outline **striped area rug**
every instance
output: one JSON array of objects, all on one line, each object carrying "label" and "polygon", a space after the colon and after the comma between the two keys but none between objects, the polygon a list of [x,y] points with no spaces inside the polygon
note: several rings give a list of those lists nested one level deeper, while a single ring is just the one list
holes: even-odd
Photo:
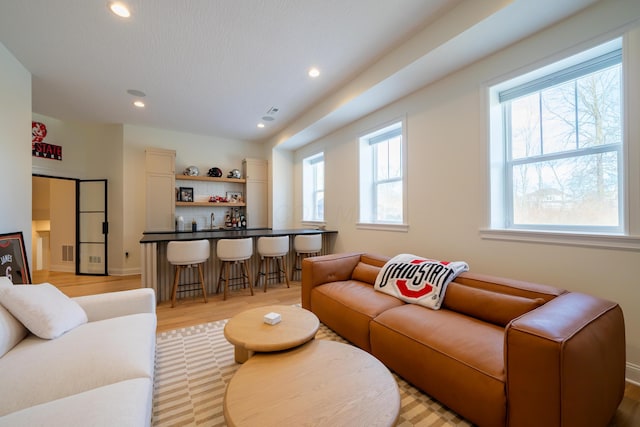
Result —
[{"label": "striped area rug", "polygon": [[[182,426],[226,426],[222,406],[226,385],[240,365],[235,364],[233,346],[224,338],[223,331],[226,320],[160,333],[157,336],[156,369],[152,425],[156,427]],[[401,409],[397,427],[419,426],[423,427],[472,426],[468,422],[419,391],[394,374],[401,394]],[[325,339],[343,342],[347,342],[321,323],[316,339]]]}]

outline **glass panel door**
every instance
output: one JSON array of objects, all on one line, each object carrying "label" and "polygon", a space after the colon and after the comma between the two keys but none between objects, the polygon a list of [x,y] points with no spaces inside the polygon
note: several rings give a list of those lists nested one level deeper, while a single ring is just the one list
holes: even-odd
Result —
[{"label": "glass panel door", "polygon": [[76,274],[93,275],[107,275],[107,236],[108,232],[107,211],[107,180],[78,180],[77,185],[77,196],[76,200],[77,208],[77,243]]}]

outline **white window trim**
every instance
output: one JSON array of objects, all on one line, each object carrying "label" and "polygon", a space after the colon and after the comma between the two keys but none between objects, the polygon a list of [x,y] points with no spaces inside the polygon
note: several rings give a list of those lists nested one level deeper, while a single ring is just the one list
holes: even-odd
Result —
[{"label": "white window trim", "polygon": [[361,139],[369,135],[400,122],[401,126],[402,144],[402,158],[403,176],[402,180],[403,194],[403,218],[401,223],[394,223],[377,221],[365,222],[358,220],[355,225],[357,229],[399,232],[409,232],[408,207],[408,150],[407,127],[407,119],[406,115],[391,120],[362,132],[357,139],[358,149],[358,192],[357,196],[358,204],[358,218],[361,219],[360,186],[361,167],[360,150]]},{"label": "white window trim", "polygon": [[[302,201],[303,215],[302,224],[305,224],[313,226],[319,226],[325,224],[325,218],[319,219],[314,219],[304,218],[304,212],[305,204],[307,196],[305,193],[305,188],[304,184],[305,180],[305,171],[307,164],[311,165],[314,160],[321,157],[323,163],[325,162],[324,151],[319,151],[314,154],[309,155],[305,156],[302,160],[302,175],[303,179],[302,190]],[[323,182],[323,187],[326,187],[326,180],[324,184]],[[315,193],[317,189],[313,188],[313,193]],[[315,205],[312,208],[315,213]],[[326,188],[322,191],[326,192]],[[326,203],[326,196],[325,201]]]},{"label": "white window trim", "polygon": [[[545,231],[513,229],[504,229],[499,225],[500,219],[492,225],[492,206],[495,202],[493,196],[499,195],[498,191],[492,190],[491,168],[502,168],[498,153],[491,149],[492,138],[498,130],[491,123],[491,109],[496,107],[497,103],[491,99],[493,87],[500,83],[526,73],[526,70],[516,70],[492,81],[485,82],[481,90],[481,106],[485,116],[483,123],[486,146],[486,156],[482,161],[482,170],[486,170],[486,197],[487,203],[485,211],[487,226],[479,229],[480,238],[485,240],[510,241],[606,249],[629,250],[636,251],[640,249],[640,208],[640,146],[630,142],[640,140],[640,125],[629,122],[629,115],[631,111],[637,112],[640,108],[640,82],[630,77],[640,75],[640,56],[635,51],[640,44],[640,28],[626,28],[591,41],[591,46],[577,46],[563,57],[568,57],[618,37],[623,37],[623,57],[622,68],[624,90],[623,99],[624,104],[623,133],[626,142],[623,147],[624,158],[623,173],[624,208],[623,213],[625,228],[622,234],[591,234],[576,232]],[[559,58],[546,58],[545,63],[529,64],[529,72],[554,62],[558,62]]]},{"label": "white window trim", "polygon": [[321,227],[326,226],[326,221],[324,220],[304,220],[300,223],[304,226],[317,227]]},{"label": "white window trim", "polygon": [[399,232],[409,232],[409,224],[400,224],[384,223],[380,222],[376,223],[367,223],[359,222],[355,224],[357,229],[370,230],[388,231]]},{"label": "white window trim", "polygon": [[480,237],[487,240],[514,241],[532,243],[549,243],[559,245],[583,247],[591,247],[609,249],[614,249],[631,250],[635,251],[640,249],[640,236],[597,234],[591,234],[567,232],[556,232],[504,229],[480,229]]}]

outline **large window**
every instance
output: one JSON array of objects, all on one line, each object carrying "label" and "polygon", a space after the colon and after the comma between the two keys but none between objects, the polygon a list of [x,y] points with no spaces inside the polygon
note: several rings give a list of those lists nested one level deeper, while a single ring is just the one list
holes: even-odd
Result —
[{"label": "large window", "polygon": [[406,211],[405,206],[405,143],[403,139],[403,131],[402,122],[398,122],[368,134],[360,138],[360,224],[405,224]]},{"label": "large window", "polygon": [[492,226],[499,228],[617,233],[623,231],[623,140],[622,63],[621,42],[618,40],[539,71],[535,78],[523,79],[494,88],[494,98],[498,107],[492,109]]},{"label": "large window", "polygon": [[303,221],[324,221],[324,154],[320,153],[312,156],[308,157],[303,160]]}]

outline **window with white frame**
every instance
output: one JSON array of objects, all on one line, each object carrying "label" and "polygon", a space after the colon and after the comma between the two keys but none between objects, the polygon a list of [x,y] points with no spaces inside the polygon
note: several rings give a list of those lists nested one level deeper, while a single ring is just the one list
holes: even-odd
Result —
[{"label": "window with white frame", "polygon": [[623,136],[622,59],[621,40],[616,40],[552,65],[536,72],[491,88],[491,228],[598,233],[621,233],[624,228],[623,167],[624,163]]},{"label": "window with white frame", "polygon": [[320,153],[312,156],[308,157],[303,160],[303,221],[324,221],[324,153]]},{"label": "window with white frame", "polygon": [[402,122],[398,122],[384,127],[361,137],[359,147],[360,164],[359,175],[360,180],[359,185],[360,192],[359,219],[361,224],[406,224],[405,193],[405,157],[406,153]]}]

